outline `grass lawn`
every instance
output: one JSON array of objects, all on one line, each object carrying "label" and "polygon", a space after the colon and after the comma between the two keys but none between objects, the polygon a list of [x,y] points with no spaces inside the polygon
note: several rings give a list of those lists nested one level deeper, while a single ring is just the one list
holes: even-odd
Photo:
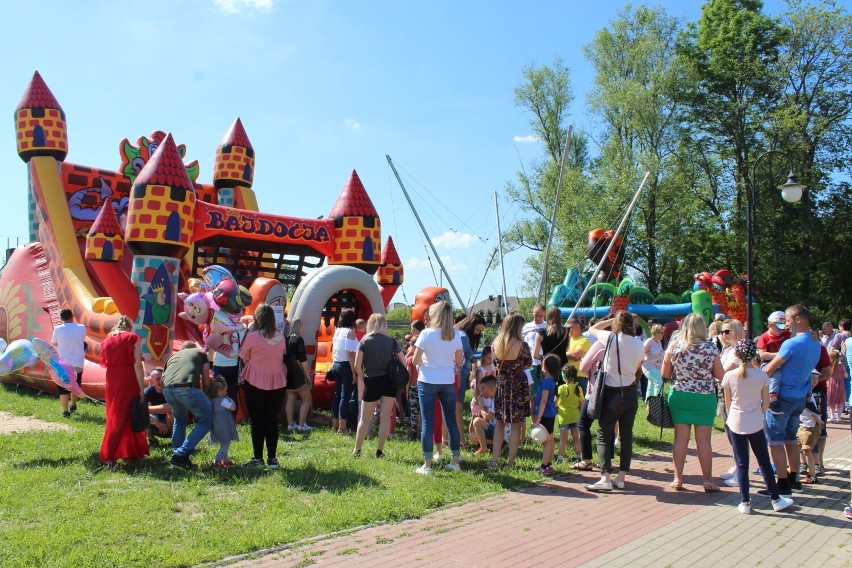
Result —
[{"label": "grass lawn", "polygon": [[[461,473],[439,472],[428,478],[414,472],[420,462],[420,442],[396,438],[388,441],[386,460],[374,459],[375,442],[367,440],[362,458],[352,458],[353,438],[336,435],[321,426],[310,434],[281,432],[280,470],[233,468],[225,473],[208,467],[216,448],[203,442],[193,460],[202,466],[190,472],[169,466],[170,444],[161,442],[141,464],[116,471],[103,470],[97,459],[104,425],[104,406],[83,402],[71,420],[62,419],[57,398],[5,384],[0,387],[0,411],[73,426],[70,432],[28,432],[0,436],[0,566],[185,566],[289,543],[312,536],[373,523],[392,522],[422,515],[431,509],[543,481],[535,469],[540,462],[540,448],[530,441],[523,444],[516,469],[489,473],[483,466],[485,460],[467,452]],[[646,423],[642,405],[636,420],[636,453],[669,449],[673,431],[669,429],[659,441],[659,430]],[[232,445],[231,456],[238,464],[251,458],[249,427],[238,426],[241,440]],[[320,413],[311,420],[320,425],[328,422],[328,415]],[[556,467],[563,474],[568,466]]]}]

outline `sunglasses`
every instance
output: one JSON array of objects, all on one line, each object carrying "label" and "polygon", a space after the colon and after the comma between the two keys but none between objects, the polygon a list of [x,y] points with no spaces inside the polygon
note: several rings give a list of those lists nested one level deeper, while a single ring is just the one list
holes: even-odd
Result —
[{"label": "sunglasses", "polygon": [[721,333],[725,335],[731,334],[732,332],[732,330],[728,329],[730,330],[722,330]]}]

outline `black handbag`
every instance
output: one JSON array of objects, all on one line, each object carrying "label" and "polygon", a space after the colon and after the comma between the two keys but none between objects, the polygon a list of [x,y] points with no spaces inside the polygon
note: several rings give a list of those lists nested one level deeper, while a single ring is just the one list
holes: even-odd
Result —
[{"label": "black handbag", "polygon": [[615,334],[611,334],[606,346],[605,351],[598,370],[595,382],[591,388],[590,397],[588,402],[587,411],[588,416],[592,419],[598,419],[602,413],[604,405],[605,383],[606,376],[605,365],[606,360],[612,340]]},{"label": "black handbag", "polygon": [[131,403],[131,427],[132,431],[137,433],[146,431],[150,422],[147,403],[139,398],[134,398]]},{"label": "black handbag", "polygon": [[395,339],[391,351],[391,359],[388,365],[387,373],[395,387],[398,389],[402,388],[409,383],[410,377],[408,370],[405,364],[399,361],[397,353],[394,349],[396,343]]},{"label": "black handbag", "polygon": [[674,426],[670,410],[665,393],[665,388],[663,388],[659,395],[648,397],[646,401],[647,409],[647,421],[651,424],[660,428],[660,438],[662,438],[663,428],[673,428]]}]

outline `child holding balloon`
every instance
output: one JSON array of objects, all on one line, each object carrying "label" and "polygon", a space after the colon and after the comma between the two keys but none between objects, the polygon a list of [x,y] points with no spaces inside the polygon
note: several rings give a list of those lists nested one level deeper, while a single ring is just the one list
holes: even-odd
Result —
[{"label": "child holding balloon", "polygon": [[541,466],[539,470],[542,475],[552,475],[552,461],[555,443],[553,435],[556,413],[557,413],[555,396],[556,392],[556,377],[560,377],[561,369],[561,362],[558,356],[550,354],[543,359],[541,370],[543,376],[536,391],[534,405],[535,411],[532,417],[532,423],[533,427],[540,425],[546,429],[547,437],[543,442],[543,454]]}]

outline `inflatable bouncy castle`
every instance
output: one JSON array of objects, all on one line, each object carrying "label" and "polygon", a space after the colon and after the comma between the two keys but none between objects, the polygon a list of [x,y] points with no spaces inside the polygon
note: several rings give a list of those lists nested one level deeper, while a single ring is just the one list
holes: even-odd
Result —
[{"label": "inflatable bouncy castle", "polygon": [[[605,259],[604,254],[612,239],[612,232],[595,229],[589,233],[588,258],[596,264],[604,260],[603,266],[595,282],[590,287],[581,305],[576,308],[575,316],[587,319],[604,317],[613,312],[626,309],[646,320],[652,319],[659,322],[673,321],[691,313],[701,314],[709,324],[717,312],[742,321],[746,322],[746,275],[738,277],[728,270],[719,270],[714,273],[704,272],[696,274],[693,287],[680,294],[662,293],[655,296],[647,288],[635,284],[630,277],[619,278],[623,256],[623,244],[619,238]],[[562,317],[566,317],[573,311],[592,275],[569,268],[562,284],[554,287],[548,305],[561,307]],[[762,332],[761,308],[756,298],[752,298],[752,312],[756,335]]]},{"label": "inflatable bouncy castle", "polygon": [[[134,321],[134,331],[141,336],[146,370],[163,363],[182,342],[190,339],[224,353],[233,353],[233,332],[261,301],[288,310],[288,318],[301,318],[308,357],[318,370],[314,401],[320,406],[332,397],[323,375],[328,360],[326,342],[333,331],[334,316],[344,307],[354,307],[361,318],[384,310],[403,280],[403,268],[390,237],[382,248],[380,218],[356,172],[352,172],[326,218],[297,218],[260,212],[252,186],[256,154],[238,117],[214,152],[212,184],[198,183],[199,162],[184,163],[187,149],[163,131],[119,143],[120,165],[114,172],[65,162],[69,145],[65,112],[36,71],[15,112],[17,152],[28,168],[28,244],[12,250],[0,276],[0,336],[8,345],[1,343],[0,379],[54,392],[56,383],[67,385],[67,369],[48,348],[54,326],[59,324],[59,311],[67,306],[88,331],[82,391],[95,399],[104,397],[104,370],[98,365],[100,344],[122,313]],[[288,290],[294,293],[287,307]]]}]

